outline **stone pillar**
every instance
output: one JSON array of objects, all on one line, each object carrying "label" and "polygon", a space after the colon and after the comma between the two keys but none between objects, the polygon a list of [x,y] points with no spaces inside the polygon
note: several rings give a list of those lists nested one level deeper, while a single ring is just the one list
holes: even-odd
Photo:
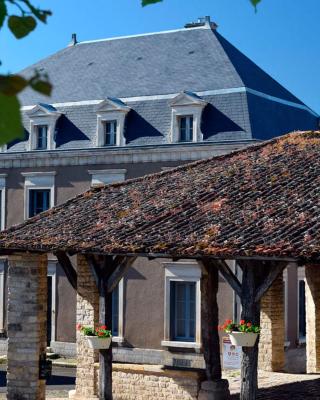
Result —
[{"label": "stone pillar", "polygon": [[307,373],[320,373],[320,265],[309,265],[305,267],[306,283],[305,291],[306,301],[306,367]]},{"label": "stone pillar", "polygon": [[[78,289],[77,298],[77,324],[94,327],[98,326],[99,320],[99,293],[90,268],[84,255],[77,255],[77,285]],[[77,331],[77,361],[76,388],[75,392],[69,394],[71,398],[82,400],[98,399],[97,386],[97,369],[94,368],[94,363],[98,362],[100,353],[89,348],[87,341],[81,333]]]},{"label": "stone pillar", "polygon": [[284,288],[283,277],[282,272],[277,279],[273,283],[271,287],[261,299],[261,312],[260,316],[261,332],[259,344],[259,368],[266,371],[274,371],[274,372],[283,370],[285,361],[285,354],[284,350],[285,340],[285,327],[284,304]]},{"label": "stone pillar", "polygon": [[45,354],[46,350],[46,345],[47,327],[46,323],[47,313],[47,259],[46,255],[27,254],[23,253],[18,255],[9,256],[8,287],[8,343],[7,392],[7,400],[14,400],[18,399],[29,400],[45,400],[45,380],[39,380],[39,359],[41,354]]}]

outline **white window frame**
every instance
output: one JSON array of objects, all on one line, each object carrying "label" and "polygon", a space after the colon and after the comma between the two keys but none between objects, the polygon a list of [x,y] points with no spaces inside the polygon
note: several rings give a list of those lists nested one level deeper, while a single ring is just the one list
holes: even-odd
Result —
[{"label": "white window frame", "polygon": [[121,182],[125,180],[126,175],[127,171],[126,169],[108,169],[104,170],[88,170],[88,174],[92,176],[91,181],[91,187],[95,187],[109,184],[117,182]]},{"label": "white window frame", "polygon": [[[58,119],[61,115],[61,113],[57,111],[50,111],[46,108],[40,105],[39,104],[26,113],[30,120],[30,124],[29,129],[30,133],[29,138],[27,145],[27,150],[32,151],[41,151],[54,150],[56,147],[55,135],[56,123]],[[37,149],[37,126],[41,125],[47,125],[47,149]]]},{"label": "white window frame", "polygon": [[[182,261],[180,262],[167,262],[163,263],[165,270],[165,288],[164,311],[164,340],[162,340],[161,345],[165,347],[171,347],[192,348],[198,351],[201,347],[201,291],[200,286],[202,270],[199,264],[194,261]],[[196,307],[195,330],[195,342],[187,342],[172,340],[171,335],[170,300],[171,282],[194,282],[196,285]]]},{"label": "white window frame", "polygon": [[0,174],[0,180],[1,200],[1,209],[0,228],[2,230],[4,230],[6,226],[6,180],[7,174]]},{"label": "white window frame", "polygon": [[182,117],[193,116],[193,135],[192,142],[199,142],[203,141],[203,135],[201,131],[201,123],[202,113],[204,108],[207,104],[207,102],[192,94],[183,92],[174,98],[170,103],[172,110],[171,126],[170,143],[189,143],[187,142],[180,142],[180,118]]},{"label": "white window frame", "polygon": [[112,341],[116,343],[120,344],[124,343],[124,278],[123,278],[119,281],[118,286],[119,294],[118,315],[118,335],[112,337]]},{"label": "white window frame", "polygon": [[[98,147],[105,147],[126,146],[126,141],[124,135],[125,118],[131,108],[126,105],[119,100],[115,99],[107,99],[100,102],[96,110],[97,116],[97,122],[96,145]],[[116,121],[117,126],[116,133],[116,145],[105,145],[105,122]]]},{"label": "white window frame", "polygon": [[30,190],[50,190],[50,208],[55,205],[55,180],[56,170],[51,172],[23,172],[22,175],[25,179],[24,190],[24,219],[29,219],[29,204]]},{"label": "white window frame", "polygon": [[51,302],[52,306],[51,313],[51,342],[55,342],[56,340],[56,301],[57,293],[56,295],[57,285],[57,281],[56,277],[57,273],[57,261],[48,259],[48,269],[47,276],[51,277],[52,279],[52,293]]}]

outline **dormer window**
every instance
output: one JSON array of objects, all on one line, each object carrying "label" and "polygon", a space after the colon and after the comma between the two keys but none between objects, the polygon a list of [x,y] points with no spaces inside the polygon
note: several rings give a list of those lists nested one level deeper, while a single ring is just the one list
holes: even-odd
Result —
[{"label": "dormer window", "polygon": [[106,121],[104,122],[105,130],[105,146],[115,146],[117,143],[117,121],[115,120],[111,121]]},{"label": "dormer window", "polygon": [[36,149],[39,150],[43,150],[47,149],[47,145],[48,139],[47,134],[48,136],[48,126],[46,125],[38,125],[35,127],[36,135]]},{"label": "dormer window", "polygon": [[193,140],[193,117],[194,116],[191,115],[187,116],[179,117],[179,141],[182,142],[192,142]]},{"label": "dormer window", "polygon": [[203,140],[203,136],[201,130],[201,122],[202,112],[207,103],[198,96],[190,92],[183,92],[174,98],[170,103],[172,110],[171,131],[170,140],[172,143],[183,142],[198,142]]},{"label": "dormer window", "polygon": [[97,128],[96,145],[100,147],[105,146],[125,146],[126,142],[124,134],[125,119],[127,114],[131,109],[120,100],[112,98],[108,98],[102,101],[98,106],[96,110],[97,114]]},{"label": "dormer window", "polygon": [[58,119],[61,115],[53,106],[46,104],[39,104],[26,113],[30,119],[29,137],[28,144],[28,150],[52,150],[56,148],[55,137],[56,123]]}]

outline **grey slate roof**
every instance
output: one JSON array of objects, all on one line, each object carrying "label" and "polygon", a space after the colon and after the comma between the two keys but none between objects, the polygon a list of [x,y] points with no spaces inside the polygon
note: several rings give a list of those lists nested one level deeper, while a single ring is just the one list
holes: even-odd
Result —
[{"label": "grey slate roof", "polygon": [[[264,72],[226,40],[218,32],[202,27],[176,31],[83,43],[68,47],[22,71],[24,75],[28,76],[37,68],[47,72],[54,83],[54,89],[49,103],[103,99],[107,97],[129,97],[177,93],[187,90],[192,92],[233,88],[246,86],[283,99],[301,103],[299,100]],[[21,96],[22,105],[31,105],[42,101],[48,103],[48,98],[39,95],[32,90],[26,89]]]},{"label": "grey slate roof", "polygon": [[[319,127],[319,119],[303,103],[241,53],[216,31],[204,27],[83,43],[68,47],[26,69],[22,73],[27,76],[31,75],[35,68],[48,72],[54,87],[52,96],[48,98],[28,89],[22,92],[20,98],[23,105],[34,105],[40,103],[50,103],[55,105],[55,109],[63,114],[57,122],[55,140],[58,149],[94,148],[97,123],[96,105],[59,106],[55,103],[111,99],[116,102],[128,105],[131,109],[126,118],[125,135],[127,146],[166,144],[170,133],[171,115],[170,99],[129,99],[133,97],[165,95],[180,93],[184,91],[197,98],[197,93],[209,91],[214,94],[199,96],[208,103],[203,110],[201,128],[204,141],[213,142],[263,140],[296,130],[313,130]],[[8,151],[26,151],[26,141],[15,141],[8,146]],[[253,94],[252,90],[281,99],[282,103]],[[24,114],[25,140],[28,140],[29,117]],[[53,109],[52,105],[44,105],[49,109]],[[244,87],[248,88],[252,91],[243,91]]]}]

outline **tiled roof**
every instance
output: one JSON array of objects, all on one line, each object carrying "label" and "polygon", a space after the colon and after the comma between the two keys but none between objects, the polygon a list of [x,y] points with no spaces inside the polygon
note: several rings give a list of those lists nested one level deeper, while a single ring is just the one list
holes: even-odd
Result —
[{"label": "tiled roof", "polygon": [[267,257],[288,258],[315,261],[320,259],[320,132],[298,132],[223,156],[197,162],[165,172],[90,190],[1,234],[0,239],[0,249],[43,251],[63,250],[73,252],[90,252],[110,254],[130,253],[188,257],[209,256],[225,258],[251,257]]}]

